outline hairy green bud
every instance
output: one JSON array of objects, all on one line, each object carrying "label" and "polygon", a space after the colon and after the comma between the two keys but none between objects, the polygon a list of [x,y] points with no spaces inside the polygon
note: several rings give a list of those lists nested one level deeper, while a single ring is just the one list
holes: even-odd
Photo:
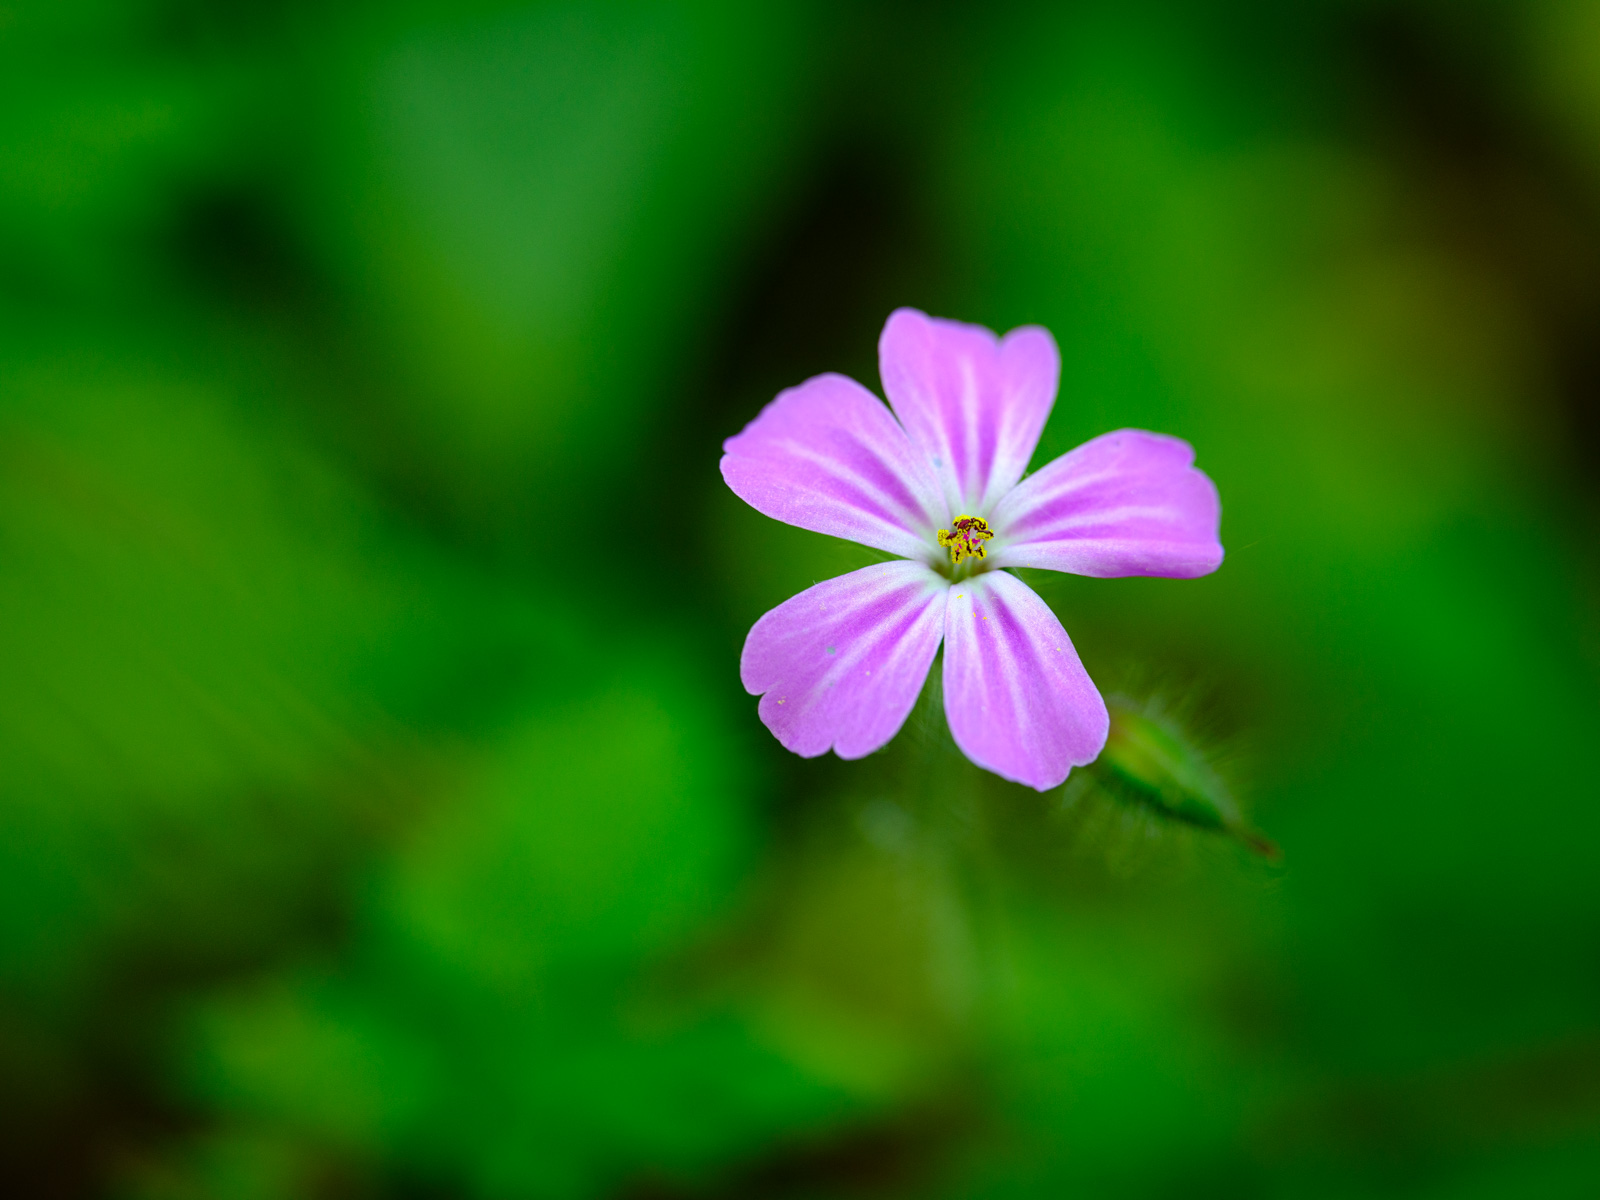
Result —
[{"label": "hairy green bud", "polygon": [[1241,813],[1238,803],[1205,752],[1179,726],[1171,716],[1121,698],[1109,698],[1110,732],[1103,752],[1089,769],[1103,789],[1123,802],[1141,805],[1171,819],[1231,836],[1256,853],[1275,859],[1281,855],[1276,844],[1249,825]]}]

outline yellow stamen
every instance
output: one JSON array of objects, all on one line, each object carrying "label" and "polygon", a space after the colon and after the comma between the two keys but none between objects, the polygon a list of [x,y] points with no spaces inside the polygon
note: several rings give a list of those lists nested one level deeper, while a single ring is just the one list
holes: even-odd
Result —
[{"label": "yellow stamen", "polygon": [[986,554],[985,542],[994,536],[984,519],[963,514],[953,522],[953,530],[939,530],[936,535],[939,546],[950,549],[952,564],[959,564],[966,557],[985,558]]}]

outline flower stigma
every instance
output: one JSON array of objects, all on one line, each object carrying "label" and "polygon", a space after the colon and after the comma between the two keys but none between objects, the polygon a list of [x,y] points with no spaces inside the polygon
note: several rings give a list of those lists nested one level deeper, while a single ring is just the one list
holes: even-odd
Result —
[{"label": "flower stigma", "polygon": [[967,557],[982,559],[986,557],[986,549],[983,543],[994,537],[985,519],[968,515],[963,515],[953,520],[953,530],[938,529],[936,536],[939,546],[949,549],[952,566],[959,565]]}]

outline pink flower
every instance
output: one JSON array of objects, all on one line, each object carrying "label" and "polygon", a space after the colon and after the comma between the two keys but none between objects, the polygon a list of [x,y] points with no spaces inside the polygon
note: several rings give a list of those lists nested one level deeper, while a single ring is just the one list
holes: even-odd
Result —
[{"label": "pink flower", "polygon": [[1038,567],[1102,578],[1136,575],[1193,578],[1215,571],[1222,559],[1217,491],[1183,440],[1138,430],[1108,432],[1022,478],[1057,394],[1060,358],[1052,336],[1040,327],[1019,328],[1000,339],[987,329],[901,309],[891,315],[879,340],[880,372],[892,412],[857,382],[836,374],[823,374],[779,394],[743,431],[725,442],[721,473],[733,491],[757,510],[791,525],[859,542],[899,557],[816,585],[767,613],[752,627],[742,652],[741,677],[764,722],[785,747],[803,756],[861,757],[886,744],[903,726],[942,642],[945,712],[956,744],[978,766],[1042,791],[1062,784],[1072,767],[1094,761],[1107,739],[1108,712],[1057,617],[1037,595],[1004,567]]}]

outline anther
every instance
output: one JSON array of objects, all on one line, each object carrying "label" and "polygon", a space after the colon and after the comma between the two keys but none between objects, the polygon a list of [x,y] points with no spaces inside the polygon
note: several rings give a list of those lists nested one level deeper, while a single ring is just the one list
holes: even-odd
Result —
[{"label": "anther", "polygon": [[983,543],[989,540],[994,536],[984,519],[962,514],[953,523],[953,530],[939,530],[936,535],[939,546],[950,549],[952,564],[958,564],[968,557],[986,558],[986,549]]}]

